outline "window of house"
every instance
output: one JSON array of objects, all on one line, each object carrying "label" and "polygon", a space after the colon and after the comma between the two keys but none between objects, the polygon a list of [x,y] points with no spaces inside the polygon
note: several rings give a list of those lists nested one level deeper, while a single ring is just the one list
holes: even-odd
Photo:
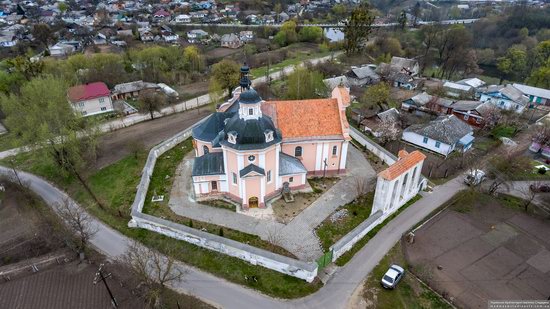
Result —
[{"label": "window of house", "polygon": [[99,98],[99,103],[104,103],[105,99],[103,98]]},{"label": "window of house", "polygon": [[83,111],[80,113],[84,116],[87,115],[87,111]]},{"label": "window of house", "polygon": [[232,173],[233,183],[233,184],[237,184],[237,177],[236,173]]},{"label": "window of house", "polygon": [[268,183],[271,182],[271,171],[268,171],[267,174],[266,178],[267,176],[267,181]]},{"label": "window of house", "polygon": [[298,157],[302,157],[303,151],[302,147],[301,146],[297,146],[295,149],[295,155],[293,156]]},{"label": "window of house", "polygon": [[335,145],[334,147],[333,145],[332,151],[332,155],[334,156],[338,155],[337,154],[338,147]]},{"label": "window of house", "polygon": [[438,141],[436,141],[435,146],[436,148],[440,148],[441,143]]},{"label": "window of house", "polygon": [[251,108],[248,109],[248,114],[251,115],[255,114],[254,113],[253,109]]},{"label": "window of house", "polygon": [[467,114],[465,114],[463,118],[465,119],[463,120],[468,120],[469,119],[469,115]]},{"label": "window of house", "polygon": [[476,118],[476,123],[479,124],[482,122],[481,118]]},{"label": "window of house", "polygon": [[290,177],[289,179],[289,183],[292,183],[293,181],[293,177]]},{"label": "window of house", "polygon": [[101,111],[105,111],[108,109],[105,107],[101,107]]},{"label": "window of house", "polygon": [[203,154],[208,154],[209,152],[209,148],[205,145],[203,145]]},{"label": "window of house", "polygon": [[423,139],[423,143],[427,144],[428,142],[428,137],[424,137]]},{"label": "window of house", "polygon": [[80,102],[78,103],[79,107],[84,107],[84,102]]}]

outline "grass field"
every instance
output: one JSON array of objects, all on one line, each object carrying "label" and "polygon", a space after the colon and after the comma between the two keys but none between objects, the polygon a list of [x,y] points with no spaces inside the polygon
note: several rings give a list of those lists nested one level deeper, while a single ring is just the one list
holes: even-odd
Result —
[{"label": "grass field", "polygon": [[[416,279],[415,275],[407,271],[407,265],[401,249],[401,243],[398,242],[372,271],[363,287],[363,297],[367,304],[366,308],[421,308],[428,309],[435,308],[442,309],[453,308],[438,295]],[[392,264],[397,264],[403,267],[406,271],[405,275],[394,290],[388,290],[383,288],[380,283],[381,278]]]},{"label": "grass field", "polygon": [[330,221],[330,217],[324,220],[315,231],[320,240],[324,251],[328,251],[333,244],[347,234],[370,216],[374,196],[374,192],[369,192],[368,194],[359,198],[356,203],[352,203],[339,207],[336,211],[344,209],[348,210],[348,215],[340,220],[333,223]]},{"label": "grass field", "polygon": [[[331,54],[330,50],[325,52],[313,53],[298,53],[295,57],[287,59],[281,62],[271,65],[270,69],[270,73],[272,73],[280,71],[284,68],[288,66],[294,66],[299,64],[304,61],[313,59],[327,56]],[[267,70],[267,66],[256,68],[251,69],[251,75],[255,78],[262,77],[266,75]]]},{"label": "grass field", "polygon": [[[177,259],[230,281],[258,290],[268,295],[283,298],[296,298],[310,294],[318,290],[323,284],[317,280],[311,283],[258,266],[252,265],[242,260],[201,248],[194,245],[142,229],[132,229],[127,226],[130,216],[130,208],[134,198],[146,157],[146,152],[137,155],[130,155],[115,163],[100,170],[91,172],[88,177],[89,186],[102,202],[106,209],[98,207],[80,184],[72,177],[62,174],[57,167],[42,156],[33,156],[29,153],[19,155],[15,157],[17,166],[22,169],[46,178],[68,193],[91,213],[102,221],[124,234],[164,253],[172,252]],[[170,172],[170,168],[176,165],[179,161],[175,155],[163,163],[159,163],[159,177],[152,184],[159,190],[168,188],[168,181],[161,181],[162,175]],[[259,279],[256,283],[247,279],[253,276]]]}]

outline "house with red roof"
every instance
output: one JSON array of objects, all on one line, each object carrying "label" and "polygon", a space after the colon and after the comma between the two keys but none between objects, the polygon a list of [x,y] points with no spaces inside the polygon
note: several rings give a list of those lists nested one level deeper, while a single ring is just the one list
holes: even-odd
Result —
[{"label": "house with red roof", "polygon": [[70,104],[76,112],[83,116],[88,116],[115,111],[112,103],[110,90],[104,82],[95,82],[93,83],[79,85],[69,88],[67,95]]}]

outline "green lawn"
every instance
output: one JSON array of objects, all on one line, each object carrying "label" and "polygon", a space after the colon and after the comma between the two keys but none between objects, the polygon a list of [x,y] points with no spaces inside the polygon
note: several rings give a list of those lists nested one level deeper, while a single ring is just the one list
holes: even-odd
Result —
[{"label": "green lawn", "polygon": [[[271,65],[270,69],[270,73],[281,71],[284,67],[297,65],[306,60],[328,56],[333,52],[330,51],[325,51],[327,52],[309,53],[310,52],[304,53],[298,53],[295,57],[287,59],[281,62]],[[251,69],[251,75],[255,78],[266,76],[267,66],[263,66],[265,67],[260,67]]]},{"label": "green lawn", "polygon": [[338,258],[334,263],[339,266],[343,266],[352,259],[354,255],[366,245],[370,239],[376,235],[380,229],[381,229],[389,222],[403,211],[422,197],[421,195],[417,195],[414,197],[397,211],[387,218],[382,223],[375,227],[364,237],[360,240],[348,251]]},{"label": "green lawn", "polygon": [[[66,191],[92,214],[107,224],[124,234],[164,253],[170,252],[179,260],[235,283],[256,289],[270,296],[284,298],[296,298],[310,294],[318,290],[323,284],[317,280],[311,283],[258,266],[252,265],[242,260],[196,246],[189,243],[168,237],[143,229],[132,229],[127,226],[130,216],[130,208],[133,201],[147,154],[143,152],[137,156],[131,155],[115,163],[100,170],[92,172],[88,178],[89,185],[105,206],[105,209],[99,208],[79,183],[72,178],[61,174],[56,166],[40,157],[28,153],[15,156],[18,166],[22,169],[44,177]],[[159,194],[167,192],[172,179],[163,179],[162,176],[172,172],[169,168],[177,166],[184,154],[182,148],[185,144],[174,147],[173,151],[178,153],[170,155],[170,151],[165,154],[172,157],[166,160],[160,160],[155,179],[151,182]],[[258,278],[258,282],[246,281],[245,276]]]},{"label": "green lawn", "polygon": [[0,136],[0,151],[4,151],[13,148],[12,137],[13,134],[12,134],[8,132],[8,133],[1,135]]},{"label": "green lawn", "polygon": [[358,198],[356,203],[353,202],[340,207],[336,211],[347,209],[348,213],[347,216],[334,223],[330,222],[330,216],[321,223],[316,229],[316,233],[320,240],[324,251],[328,251],[331,246],[347,234],[370,216],[374,196],[374,192],[370,192],[364,196]]},{"label": "green lawn", "polygon": [[[407,271],[407,264],[402,251],[400,241],[388,253],[372,271],[364,285],[362,296],[367,303],[372,304],[371,307],[378,308],[425,308],[423,309],[439,308],[444,309],[453,307],[446,302],[437,294],[416,279],[415,275]],[[392,264],[397,264],[403,267],[406,271],[405,275],[394,290],[388,290],[383,288],[380,283],[381,278]]]},{"label": "green lawn", "polygon": [[547,171],[543,173],[540,173],[538,169],[534,167],[536,166],[543,165],[549,167],[548,165],[539,161],[535,160],[533,160],[532,162],[531,160],[532,169],[526,170],[521,172],[514,175],[514,180],[550,180],[550,171]]}]

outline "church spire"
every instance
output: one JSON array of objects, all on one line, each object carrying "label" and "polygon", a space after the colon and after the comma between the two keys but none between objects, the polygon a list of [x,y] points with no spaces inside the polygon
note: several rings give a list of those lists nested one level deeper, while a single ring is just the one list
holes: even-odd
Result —
[{"label": "church spire", "polygon": [[241,75],[239,85],[240,83],[241,91],[244,91],[250,89],[251,83],[249,76],[250,69],[245,62],[241,68],[240,71]]}]

